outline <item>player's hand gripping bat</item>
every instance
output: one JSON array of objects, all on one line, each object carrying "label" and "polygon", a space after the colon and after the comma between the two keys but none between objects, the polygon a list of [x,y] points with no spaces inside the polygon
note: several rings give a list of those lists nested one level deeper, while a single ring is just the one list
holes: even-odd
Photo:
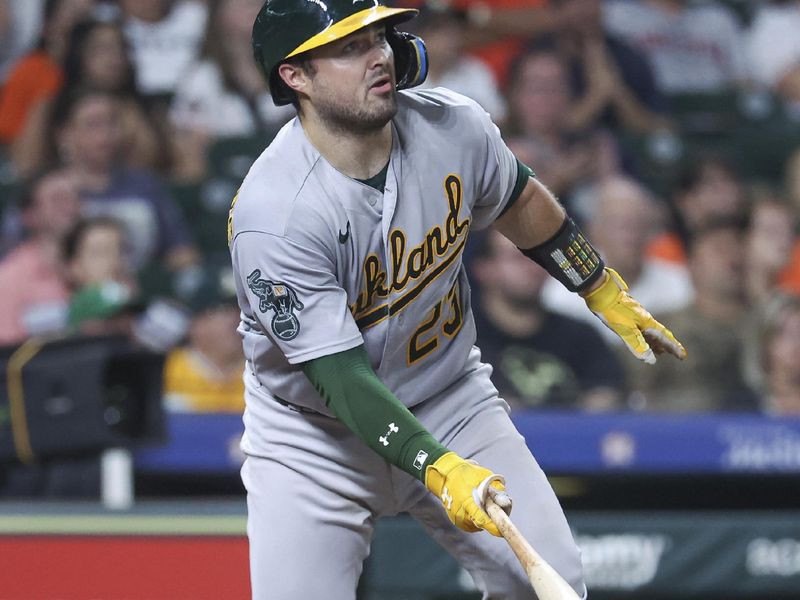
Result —
[{"label": "player's hand gripping bat", "polygon": [[498,491],[491,488],[485,502],[485,509],[488,514],[510,546],[522,565],[539,600],[581,600],[574,591],[558,573],[537,553],[523,536],[513,523],[503,507],[510,507],[511,500],[505,492]]}]

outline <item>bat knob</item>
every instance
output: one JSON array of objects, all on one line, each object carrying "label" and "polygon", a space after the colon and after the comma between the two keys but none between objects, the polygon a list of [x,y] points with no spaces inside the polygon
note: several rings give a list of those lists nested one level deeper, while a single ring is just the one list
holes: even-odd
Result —
[{"label": "bat knob", "polygon": [[489,495],[492,501],[503,510],[506,514],[510,514],[512,507],[512,499],[505,491],[497,490],[490,487],[489,490]]}]

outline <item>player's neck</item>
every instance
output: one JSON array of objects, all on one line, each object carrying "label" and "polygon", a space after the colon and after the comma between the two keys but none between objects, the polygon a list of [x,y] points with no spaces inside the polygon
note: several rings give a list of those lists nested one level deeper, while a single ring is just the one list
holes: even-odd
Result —
[{"label": "player's neck", "polygon": [[302,120],[302,125],[306,135],[311,143],[332,166],[347,176],[357,179],[367,179],[376,175],[388,162],[392,146],[392,133],[391,122],[387,123],[382,129],[368,133],[354,133],[331,129],[318,119],[307,118]]}]

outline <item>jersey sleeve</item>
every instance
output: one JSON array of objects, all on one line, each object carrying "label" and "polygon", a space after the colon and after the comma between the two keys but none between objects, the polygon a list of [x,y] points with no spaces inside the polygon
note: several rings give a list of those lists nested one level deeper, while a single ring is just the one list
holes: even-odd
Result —
[{"label": "jersey sleeve", "polygon": [[519,171],[518,162],[502,138],[499,129],[491,120],[488,114],[476,105],[475,109],[476,117],[479,121],[481,137],[477,142],[478,146],[476,172],[478,179],[477,196],[472,209],[473,229],[482,229],[494,222],[517,197],[523,189],[518,184]]},{"label": "jersey sleeve", "polygon": [[319,250],[307,248],[285,237],[269,233],[249,231],[238,234],[232,243],[231,252],[240,307],[260,324],[261,329],[282,352],[290,364],[296,364],[352,348],[364,342],[348,308],[346,292],[337,281],[333,261]]}]

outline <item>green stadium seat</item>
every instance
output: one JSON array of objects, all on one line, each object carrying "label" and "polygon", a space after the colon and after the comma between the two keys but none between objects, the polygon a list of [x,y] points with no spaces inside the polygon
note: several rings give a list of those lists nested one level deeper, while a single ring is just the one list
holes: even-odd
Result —
[{"label": "green stadium seat", "polygon": [[698,137],[726,136],[732,131],[744,126],[755,123],[762,125],[781,119],[780,104],[770,92],[763,90],[746,91],[742,90],[729,90],[716,93],[687,93],[670,95],[667,99],[670,111],[683,134]]},{"label": "green stadium seat", "polygon": [[665,132],[645,135],[627,133],[622,133],[619,137],[620,149],[633,170],[634,174],[659,196],[663,198],[668,198],[686,160],[686,147],[685,142],[681,137]]}]

